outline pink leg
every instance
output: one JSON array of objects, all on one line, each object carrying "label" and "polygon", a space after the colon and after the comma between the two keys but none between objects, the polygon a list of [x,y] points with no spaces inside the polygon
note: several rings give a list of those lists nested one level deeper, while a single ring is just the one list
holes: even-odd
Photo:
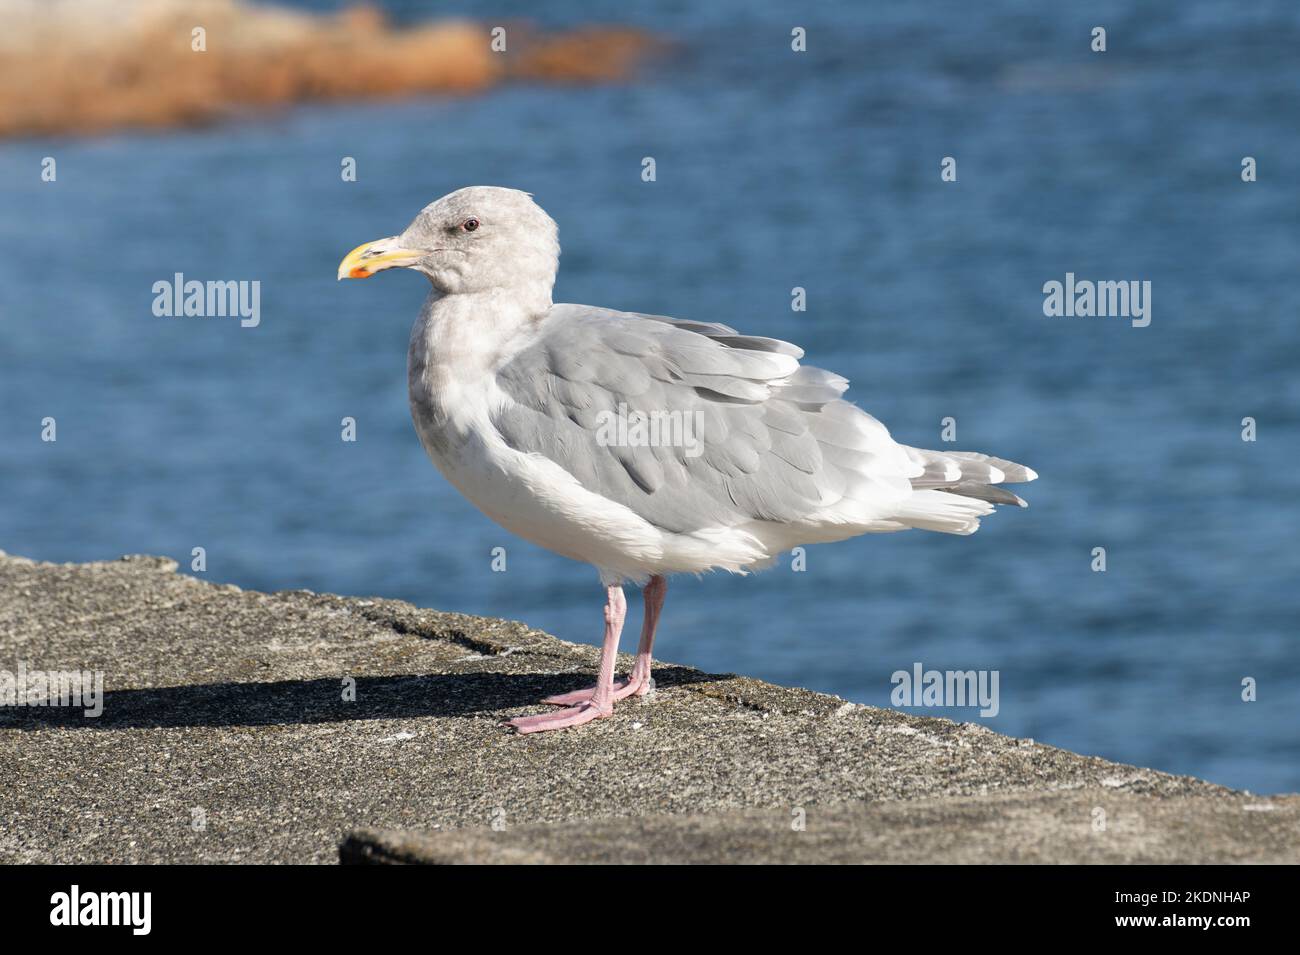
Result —
[{"label": "pink leg", "polygon": [[595,719],[611,715],[613,711],[613,676],[619,640],[626,613],[626,602],[621,586],[614,585],[607,588],[607,601],[605,609],[605,632],[596,687],[590,698],[573,707],[546,714],[512,719],[508,722],[521,734],[564,728],[583,724]]},{"label": "pink leg", "polygon": [[[651,669],[652,651],[658,622],[666,594],[666,578],[654,575],[645,586],[643,592],[645,606],[643,626],[636,659],[632,672],[628,678],[614,682],[612,700],[620,700],[632,695],[643,696],[652,688]],[[570,706],[591,700],[597,688],[593,687],[544,698],[543,702],[560,706]]]}]

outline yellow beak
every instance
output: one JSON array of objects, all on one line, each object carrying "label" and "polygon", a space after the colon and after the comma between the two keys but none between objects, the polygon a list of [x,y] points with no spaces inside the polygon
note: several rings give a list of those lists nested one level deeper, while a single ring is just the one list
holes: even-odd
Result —
[{"label": "yellow beak", "polygon": [[408,266],[426,255],[425,251],[409,249],[401,247],[396,237],[389,237],[361,245],[349,252],[340,263],[337,276],[339,280],[346,278],[367,278],[377,272],[391,268]]}]

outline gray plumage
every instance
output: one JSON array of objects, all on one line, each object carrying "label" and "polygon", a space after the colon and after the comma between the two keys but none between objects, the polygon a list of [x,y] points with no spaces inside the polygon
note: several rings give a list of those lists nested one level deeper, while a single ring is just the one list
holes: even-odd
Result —
[{"label": "gray plumage", "polygon": [[[755,521],[798,524],[837,503],[865,480],[899,492],[901,478],[913,489],[933,488],[990,502],[1024,504],[1016,495],[987,486],[1005,479],[999,460],[969,453],[944,454],[904,448],[916,468],[900,473],[896,460],[879,455],[878,443],[885,430],[874,418],[839,398],[849,384],[842,376],[798,363],[804,352],[789,342],[741,334],[724,325],[574,305],[555,305],[536,329],[534,340],[497,371],[498,384],[512,400],[495,411],[491,420],[512,449],[544,456],[572,473],[584,487],[621,504],[661,529],[684,534],[702,527],[743,525]],[[665,413],[700,423],[698,455],[682,443],[610,446],[599,441],[601,422],[636,411]]]}]

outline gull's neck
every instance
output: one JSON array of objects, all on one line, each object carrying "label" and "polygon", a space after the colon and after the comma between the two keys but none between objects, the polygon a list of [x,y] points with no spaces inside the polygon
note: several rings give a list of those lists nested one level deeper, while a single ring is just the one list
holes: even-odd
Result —
[{"label": "gull's neck", "polygon": [[552,306],[550,282],[531,288],[503,288],[451,294],[431,293],[412,329],[408,358],[408,389],[417,428],[423,423],[441,428],[462,409],[477,405],[496,370],[531,340],[535,330]]},{"label": "gull's neck", "polygon": [[430,364],[452,366],[466,372],[494,370],[523,344],[521,340],[542,320],[552,307],[550,283],[543,288],[496,288],[482,291],[444,294],[435,291],[426,299],[413,330],[412,346],[418,338],[426,353],[425,357]]}]

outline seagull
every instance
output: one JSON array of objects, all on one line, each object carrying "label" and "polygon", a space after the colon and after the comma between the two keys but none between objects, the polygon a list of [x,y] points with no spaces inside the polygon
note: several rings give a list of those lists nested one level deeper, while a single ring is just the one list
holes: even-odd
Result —
[{"label": "seagull", "polygon": [[[412,328],[408,358],[409,407],[420,442],[442,476],[484,513],[506,530],[551,551],[595,567],[605,591],[603,644],[595,687],[543,699],[558,710],[511,719],[510,724],[521,734],[575,727],[612,714],[615,701],[650,691],[652,649],[670,574],[723,570],[741,574],[764,568],[793,547],[913,528],[959,535],[972,534],[997,504],[1025,506],[1023,499],[997,485],[1030,481],[1037,476],[1030,468],[982,453],[922,450],[897,443],[882,423],[843,398],[847,379],[801,362],[803,350],[785,341],[740,333],[727,325],[551,301],[560,253],[557,224],[524,191],[475,185],[452,192],[424,208],[401,234],[360,245],[342,259],[337,277],[359,279],[396,267],[424,273],[433,287]],[[644,618],[635,662],[627,678],[615,680],[616,657],[626,611],[623,585],[643,586]]]}]

